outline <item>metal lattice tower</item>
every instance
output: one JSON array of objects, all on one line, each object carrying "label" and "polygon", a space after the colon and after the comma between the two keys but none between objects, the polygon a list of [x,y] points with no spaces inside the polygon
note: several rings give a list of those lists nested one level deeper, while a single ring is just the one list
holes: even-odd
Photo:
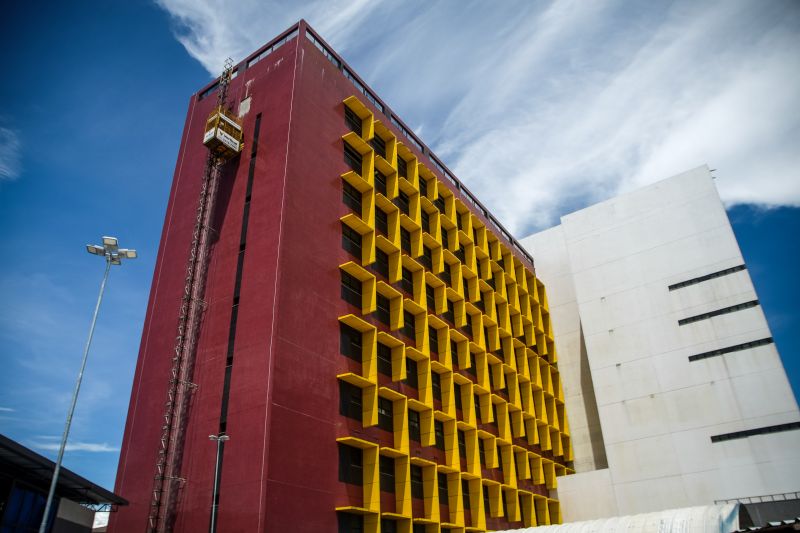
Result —
[{"label": "metal lattice tower", "polygon": [[[154,483],[147,529],[151,532],[168,532],[172,529],[179,492],[185,480],[180,476],[185,436],[186,417],[192,395],[197,386],[192,380],[194,368],[196,345],[205,304],[203,299],[209,255],[211,224],[222,166],[227,161],[209,150],[196,211],[196,216],[178,319],[178,323],[163,419],[159,450],[155,470]],[[218,83],[217,106],[224,109],[233,70],[233,61],[228,57]]]}]

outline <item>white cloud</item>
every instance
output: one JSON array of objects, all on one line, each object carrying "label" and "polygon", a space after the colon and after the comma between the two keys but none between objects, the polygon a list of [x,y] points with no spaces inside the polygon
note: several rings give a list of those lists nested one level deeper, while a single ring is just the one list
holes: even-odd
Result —
[{"label": "white cloud", "polygon": [[238,2],[213,11],[207,2],[159,0],[182,24],[184,46],[212,72],[217,72],[225,53],[240,58],[302,16],[349,59],[359,72],[411,127],[424,134],[424,139],[507,227],[520,236],[555,223],[560,215],[608,197],[706,163],[717,170],[719,191],[727,204],[754,203],[763,206],[800,205],[800,117],[795,108],[800,89],[797,52],[800,41],[800,9],[792,0],[634,3],[611,0],[588,3],[575,0],[494,3],[460,2],[385,4],[358,2],[345,9],[345,2],[293,4]]},{"label": "white cloud", "polygon": [[[68,452],[80,451],[96,453],[111,452],[119,452],[119,447],[112,446],[106,443],[69,442],[68,442],[64,450]],[[31,446],[38,449],[48,451],[58,451],[60,447],[60,443],[53,442],[41,443],[33,442]]]},{"label": "white cloud", "polygon": [[11,129],[0,126],[0,182],[8,180],[14,180],[19,176],[21,169],[21,144],[17,132]]},{"label": "white cloud", "polygon": [[15,412],[16,410],[12,408],[6,407],[0,407],[0,412]]}]

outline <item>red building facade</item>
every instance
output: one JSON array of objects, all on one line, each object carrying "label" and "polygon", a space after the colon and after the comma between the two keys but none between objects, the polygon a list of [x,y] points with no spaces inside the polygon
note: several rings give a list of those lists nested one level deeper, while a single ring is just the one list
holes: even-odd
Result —
[{"label": "red building facade", "polygon": [[[558,502],[549,496],[557,475],[570,473],[571,448],[544,288],[534,275],[532,260],[467,190],[302,20],[235,68],[227,99],[242,120],[245,147],[240,156],[224,165],[214,213],[214,229],[194,371],[195,390],[189,407],[174,531],[191,532],[209,529],[217,448],[208,435],[228,434],[220,468],[218,531],[480,531],[560,522]],[[111,516],[110,531],[139,531],[147,528],[178,314],[206,151],[201,141],[206,118],[216,104],[213,84],[191,98],[166,215],[143,332],[115,490],[131,504]]]}]

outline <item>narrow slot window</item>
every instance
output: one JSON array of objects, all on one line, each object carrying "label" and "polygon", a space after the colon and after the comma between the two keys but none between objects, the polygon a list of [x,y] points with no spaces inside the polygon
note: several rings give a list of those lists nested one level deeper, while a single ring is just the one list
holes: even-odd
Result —
[{"label": "narrow slot window", "polygon": [[424,498],[424,491],[423,470],[419,465],[411,464],[410,469],[411,492],[413,498],[422,499]]},{"label": "narrow slot window", "polygon": [[408,413],[409,433],[409,438],[413,441],[417,442],[421,442],[421,435],[420,416],[419,412],[409,409]]},{"label": "narrow slot window", "polygon": [[415,389],[418,389],[418,365],[415,360],[410,358],[406,358],[406,372],[407,376],[403,383]]},{"label": "narrow slot window", "polygon": [[381,455],[379,461],[380,483],[380,490],[384,492],[395,493],[395,460],[391,457]]},{"label": "narrow slot window", "polygon": [[375,213],[375,222],[377,231],[384,236],[388,236],[388,216],[386,212],[379,208],[376,208]]},{"label": "narrow slot window", "polygon": [[416,318],[414,314],[409,311],[404,311],[404,322],[401,332],[407,337],[413,341],[417,340],[416,339]]}]

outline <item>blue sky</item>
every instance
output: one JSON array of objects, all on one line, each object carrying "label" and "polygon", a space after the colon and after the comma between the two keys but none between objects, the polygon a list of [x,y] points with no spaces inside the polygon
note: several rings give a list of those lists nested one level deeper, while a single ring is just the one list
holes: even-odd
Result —
[{"label": "blue sky", "polygon": [[[54,2],[46,8],[14,2],[4,11],[0,40],[6,53],[0,95],[0,315],[0,432],[54,458],[103,269],[102,261],[85,253],[83,246],[109,233],[140,252],[140,258],[112,270],[64,464],[109,489],[113,483],[151,276],[189,95],[208,82],[228,55],[239,60],[301,17],[306,18],[519,238],[556,223],[559,215],[707,162],[716,171],[718,184],[795,391],[800,390],[796,265],[800,262],[800,112],[800,4],[792,1],[658,2],[384,2],[376,0],[295,2],[164,0],[160,2]],[[499,180],[514,192],[504,197]]]}]

